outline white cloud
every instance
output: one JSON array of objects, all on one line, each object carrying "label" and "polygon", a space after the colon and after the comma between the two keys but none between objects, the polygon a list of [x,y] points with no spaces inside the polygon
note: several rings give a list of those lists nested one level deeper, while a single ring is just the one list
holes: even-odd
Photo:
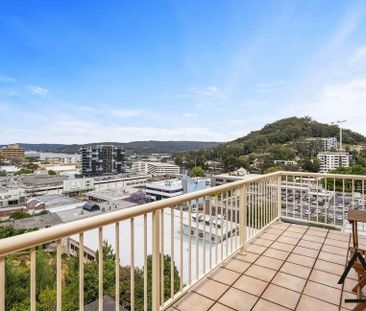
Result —
[{"label": "white cloud", "polygon": [[198,95],[208,96],[212,96],[218,94],[219,90],[217,87],[213,86],[208,86],[204,88],[202,88],[192,89],[192,93]]},{"label": "white cloud", "polygon": [[274,81],[265,83],[260,83],[256,84],[257,89],[260,93],[261,92],[265,93],[273,91],[277,88],[285,84],[287,82],[280,80],[276,80],[278,81]]},{"label": "white cloud", "polygon": [[188,118],[192,117],[196,117],[199,115],[196,113],[184,113],[183,116]]},{"label": "white cloud", "polygon": [[28,89],[33,95],[46,95],[49,91],[47,89],[37,86],[29,86]]},{"label": "white cloud", "polygon": [[355,79],[345,83],[336,85],[331,85],[323,87],[316,100],[298,106],[291,111],[290,114],[299,115],[308,115],[319,121],[328,123],[339,120],[347,120],[345,127],[350,128],[365,135],[366,133],[366,125],[365,121],[366,111],[366,79]]},{"label": "white cloud", "polygon": [[366,65],[366,46],[362,46],[364,47],[360,47],[355,50],[352,55],[348,60],[348,64],[352,66],[362,66]]},{"label": "white cloud", "polygon": [[111,114],[116,117],[126,118],[130,118],[139,116],[141,115],[141,111],[137,109],[128,109],[126,110],[114,110],[110,111]]},{"label": "white cloud", "polygon": [[16,81],[14,78],[8,76],[2,75],[0,75],[0,84],[1,82],[6,83],[12,83]]}]

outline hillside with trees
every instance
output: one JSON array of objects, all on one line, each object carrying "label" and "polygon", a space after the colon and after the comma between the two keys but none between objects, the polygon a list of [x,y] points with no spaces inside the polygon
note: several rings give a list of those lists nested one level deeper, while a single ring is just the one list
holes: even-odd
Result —
[{"label": "hillside with trees", "polygon": [[[221,144],[215,147],[195,152],[186,152],[175,155],[175,160],[178,165],[190,169],[196,166],[200,166],[207,170],[208,168],[207,162],[211,161],[220,163],[222,171],[230,171],[242,167],[246,168],[253,172],[258,172],[262,173],[271,170],[280,169],[314,171],[318,171],[319,165],[316,155],[323,150],[322,144],[318,141],[308,140],[308,138],[315,137],[339,137],[339,127],[335,125],[331,125],[325,124],[315,121],[308,117],[300,118],[296,117],[292,117],[277,121],[273,123],[265,125],[262,129],[251,132],[247,135],[232,141]],[[366,143],[366,137],[360,134],[344,128],[343,133],[343,143],[351,145]],[[275,160],[292,161],[296,160],[297,164],[277,165],[273,164]]]}]

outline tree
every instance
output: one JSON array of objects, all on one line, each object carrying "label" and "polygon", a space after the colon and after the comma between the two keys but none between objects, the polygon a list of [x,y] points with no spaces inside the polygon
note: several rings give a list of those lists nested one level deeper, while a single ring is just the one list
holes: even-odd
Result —
[{"label": "tree", "polygon": [[6,171],[2,170],[0,170],[0,177],[4,177],[7,176]]},{"label": "tree", "polygon": [[319,172],[320,166],[320,161],[316,158],[311,159],[309,158],[304,158],[300,163],[300,165],[303,170],[303,171],[310,172]]},{"label": "tree", "polygon": [[48,170],[48,175],[57,175],[57,172],[53,170]]},{"label": "tree", "polygon": [[33,216],[29,213],[24,211],[15,211],[13,212],[12,212],[9,218],[15,220],[23,219],[32,217]]},{"label": "tree", "polygon": [[197,166],[195,167],[194,167],[190,170],[189,175],[191,177],[201,177],[205,176],[205,172],[201,166]]}]

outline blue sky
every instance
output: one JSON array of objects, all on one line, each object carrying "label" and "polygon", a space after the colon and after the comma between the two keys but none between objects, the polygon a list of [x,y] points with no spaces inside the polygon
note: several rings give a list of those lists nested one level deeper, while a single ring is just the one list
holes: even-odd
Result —
[{"label": "blue sky", "polygon": [[236,138],[282,117],[307,115],[325,123],[347,118],[347,128],[366,133],[366,2],[345,0],[271,1],[78,1],[11,1],[0,2],[0,143],[22,142],[35,143],[82,143],[102,141],[165,140],[209,140],[223,141]]}]

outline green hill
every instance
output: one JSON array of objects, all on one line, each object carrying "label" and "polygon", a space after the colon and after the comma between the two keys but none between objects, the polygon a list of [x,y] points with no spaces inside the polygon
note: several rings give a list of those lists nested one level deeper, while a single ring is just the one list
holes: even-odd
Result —
[{"label": "green hill", "polygon": [[[216,161],[221,163],[224,171],[232,170],[242,166],[257,172],[263,172],[274,165],[274,160],[297,160],[300,165],[291,169],[316,170],[316,154],[322,150],[322,144],[317,141],[310,141],[306,138],[317,137],[336,137],[339,139],[339,126],[325,124],[315,121],[308,117],[301,118],[293,117],[284,119],[265,125],[262,129],[251,132],[247,135],[226,143],[221,144],[215,147],[195,152],[182,153],[176,156],[176,163],[191,169],[195,164],[207,168],[207,161]],[[343,133],[343,144],[366,144],[366,137],[360,134],[344,128]]]}]

